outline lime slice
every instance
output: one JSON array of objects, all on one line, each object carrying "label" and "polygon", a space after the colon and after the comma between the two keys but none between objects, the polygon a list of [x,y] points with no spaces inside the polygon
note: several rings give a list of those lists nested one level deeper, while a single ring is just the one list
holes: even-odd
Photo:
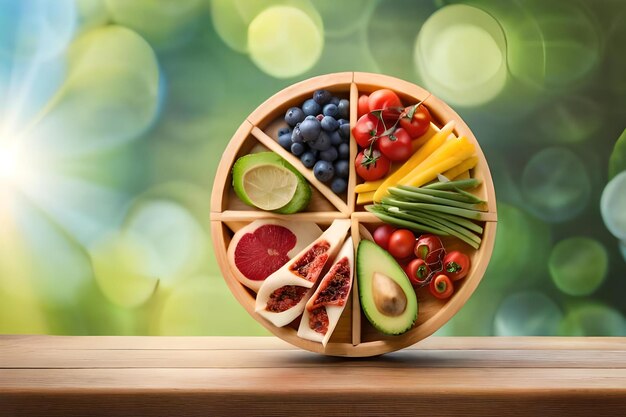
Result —
[{"label": "lime slice", "polygon": [[232,169],[233,187],[236,194],[245,204],[264,210],[269,210],[279,213],[288,214],[297,212],[306,208],[311,198],[311,188],[307,181],[296,169],[274,152],[260,152],[243,156],[237,159]]},{"label": "lime slice", "polygon": [[264,210],[276,210],[288,204],[295,194],[298,183],[296,176],[290,170],[273,165],[261,165],[252,168],[245,172],[243,178],[243,188],[249,200],[257,207]]}]

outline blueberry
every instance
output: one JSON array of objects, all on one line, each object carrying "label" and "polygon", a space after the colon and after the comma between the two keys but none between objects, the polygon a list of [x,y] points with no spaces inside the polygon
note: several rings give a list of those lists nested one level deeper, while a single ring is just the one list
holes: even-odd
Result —
[{"label": "blueberry", "polygon": [[338,109],[336,105],[331,103],[327,104],[323,107],[323,114],[326,116],[330,116],[334,117],[337,115],[338,111]]},{"label": "blueberry", "polygon": [[341,135],[340,137],[339,131],[336,130],[330,133],[329,132],[330,141],[331,139],[331,144],[336,147],[340,145],[343,141]]},{"label": "blueberry", "polygon": [[291,150],[292,140],[291,135],[290,133],[286,133],[281,135],[278,137],[278,142],[280,146],[287,150]]},{"label": "blueberry", "polygon": [[334,174],[334,168],[332,164],[326,161],[321,160],[316,162],[313,169],[314,175],[319,181],[324,182],[328,182],[333,178]]},{"label": "blueberry", "polygon": [[338,146],[338,150],[339,158],[342,159],[349,159],[350,153],[350,148],[348,143],[342,143]]},{"label": "blueberry", "polygon": [[322,151],[326,150],[331,147],[331,142],[330,138],[326,132],[323,131],[322,130],[316,140],[309,142],[309,146],[313,149],[317,150]]},{"label": "blueberry", "polygon": [[[346,99],[341,99],[338,105],[338,114],[340,118],[349,119],[349,101]],[[305,112],[306,114],[306,109]]]},{"label": "blueberry", "polygon": [[347,139],[350,137],[350,125],[348,124],[340,124],[339,127],[338,131],[342,138]]},{"label": "blueberry", "polygon": [[303,111],[303,110],[298,107],[292,107],[287,110],[287,111],[285,115],[285,121],[289,126],[293,127],[298,123],[304,120],[305,115]]},{"label": "blueberry", "polygon": [[303,143],[293,143],[290,149],[292,154],[296,156],[298,156],[302,155],[305,151],[306,148],[305,147]]},{"label": "blueberry", "polygon": [[339,120],[338,118],[339,125],[348,124],[349,124],[349,120],[343,119],[345,118],[340,118]]},{"label": "blueberry", "polygon": [[320,133],[321,129],[321,125],[319,121],[315,119],[311,120],[304,120],[300,125],[300,131],[305,142],[311,141],[317,139]]},{"label": "blueberry", "polygon": [[317,120],[317,119],[316,115],[309,115],[305,117],[305,120]]},{"label": "blueberry", "polygon": [[317,161],[317,159],[314,153],[310,151],[307,151],[301,155],[300,159],[303,165],[307,168],[313,168],[313,167]]},{"label": "blueberry", "polygon": [[306,116],[311,115],[315,116],[321,112],[322,108],[317,102],[312,99],[309,99],[304,102],[302,106],[302,110]]},{"label": "blueberry", "polygon": [[340,159],[342,160],[335,161],[334,166],[335,172],[337,176],[337,177],[347,179],[349,175],[349,162],[344,159]]},{"label": "blueberry", "polygon": [[279,137],[284,134],[288,133],[291,134],[291,128],[289,127],[283,127],[279,129],[277,133],[278,137]]},{"label": "blueberry", "polygon": [[341,178],[334,178],[331,184],[331,189],[335,194],[339,194],[345,192],[347,188],[347,182],[345,179]]},{"label": "blueberry", "polygon": [[332,94],[327,90],[322,90],[324,89],[320,90],[316,90],[313,95],[313,100],[318,103],[318,104],[323,105],[327,103],[331,100],[332,96]]},{"label": "blueberry", "polygon": [[294,143],[299,143],[303,142],[303,137],[300,128],[300,124],[298,123],[294,128],[291,134],[291,141]]},{"label": "blueberry", "polygon": [[335,147],[331,147],[326,150],[320,152],[320,159],[325,161],[332,162],[336,160],[338,156],[338,152],[336,148]]},{"label": "blueberry", "polygon": [[336,130],[339,126],[339,124],[336,119],[331,116],[324,116],[321,122],[321,128],[329,132],[332,132]]},{"label": "blueberry", "polygon": [[337,106],[339,104],[340,100],[338,97],[332,97],[330,101],[330,103],[335,105]]}]

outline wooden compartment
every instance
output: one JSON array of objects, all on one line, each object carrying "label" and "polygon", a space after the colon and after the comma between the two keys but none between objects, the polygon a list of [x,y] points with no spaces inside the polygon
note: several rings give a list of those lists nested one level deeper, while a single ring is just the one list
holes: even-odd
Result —
[{"label": "wooden compartment", "polygon": [[[476,139],[469,128],[449,106],[420,87],[395,78],[377,74],[347,72],[319,76],[290,86],[270,98],[253,112],[235,133],[221,159],[212,192],[211,209],[212,236],[215,253],[226,282],[238,301],[252,316],[274,334],[284,340],[303,349],[328,355],[360,357],[377,355],[404,348],[432,334],[456,314],[477,287],[487,267],[494,246],[497,216],[494,187],[485,158]],[[483,241],[478,251],[472,249],[456,239],[442,239],[448,248],[461,248],[470,255],[472,263],[471,271],[466,278],[455,283],[455,293],[446,301],[435,300],[424,288],[417,291],[419,305],[418,318],[413,328],[400,336],[386,336],[374,329],[360,311],[356,278],[353,284],[352,293],[338,325],[325,349],[321,344],[299,338],[294,323],[279,329],[254,312],[255,294],[234,278],[227,260],[227,248],[234,231],[259,218],[274,218],[313,222],[325,229],[334,219],[351,218],[351,231],[349,235],[356,247],[361,239],[371,239],[370,232],[380,221],[357,204],[354,188],[358,182],[352,162],[346,195],[338,197],[324,184],[316,180],[311,170],[304,167],[298,159],[278,145],[275,132],[283,125],[282,116],[289,107],[300,104],[316,90],[326,88],[339,96],[351,99],[350,123],[353,127],[357,118],[357,103],[359,92],[371,92],[381,87],[395,90],[406,105],[423,101],[433,116],[433,132],[450,120],[456,120],[455,135],[466,135],[475,145],[479,161],[473,173],[474,177],[481,179],[484,183],[474,192],[486,202],[488,210],[483,214]],[[313,199],[305,212],[288,215],[279,215],[254,209],[241,203],[232,190],[230,171],[234,162],[239,156],[263,149],[274,151],[287,160],[305,176],[314,190]],[[350,142],[350,161],[355,159],[358,148],[353,138]]]}]

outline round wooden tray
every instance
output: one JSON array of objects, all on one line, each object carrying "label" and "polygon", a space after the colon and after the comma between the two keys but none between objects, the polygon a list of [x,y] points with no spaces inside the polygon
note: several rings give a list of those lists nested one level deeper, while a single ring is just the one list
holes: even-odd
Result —
[{"label": "round wooden tray", "polygon": [[[211,200],[211,220],[214,251],[227,284],[238,301],[251,315],[271,332],[282,339],[301,348],[326,355],[359,357],[378,355],[407,347],[432,334],[456,314],[477,287],[487,267],[494,245],[497,219],[494,187],[487,163],[476,139],[466,124],[449,106],[418,86],[396,78],[377,74],[354,72],[345,72],[320,76],[297,83],[279,92],[260,105],[242,124],[233,136],[222,157],[215,179]],[[380,88],[393,89],[407,106],[423,100],[433,117],[431,129],[435,130],[452,119],[457,123],[454,132],[457,136],[464,135],[474,142],[479,160],[472,176],[482,180],[482,185],[474,192],[488,203],[488,211],[484,213],[484,227],[483,240],[479,250],[474,250],[457,239],[443,239],[447,249],[461,249],[470,255],[472,262],[471,270],[466,278],[455,283],[455,292],[451,298],[442,301],[431,296],[425,288],[417,291],[419,310],[417,321],[412,329],[399,336],[384,335],[373,328],[361,312],[355,278],[351,296],[342,316],[327,346],[299,338],[296,333],[299,320],[282,328],[276,327],[255,313],[255,294],[242,285],[234,276],[227,259],[227,248],[234,233],[254,220],[262,218],[277,218],[315,222],[325,229],[334,219],[351,218],[351,236],[356,247],[361,238],[371,239],[370,231],[381,221],[356,204],[354,189],[358,181],[352,163],[347,193],[338,197],[324,184],[316,180],[311,170],[304,167],[299,160],[277,144],[277,130],[286,125],[282,117],[289,107],[302,104],[316,89],[330,89],[335,95],[350,99],[350,125],[354,126],[357,119],[357,100],[360,93],[369,93]],[[257,149],[259,145],[275,152],[288,161],[306,177],[313,189],[313,198],[306,211],[289,215],[279,215],[254,209],[245,205],[237,198],[232,189],[231,167],[237,158]],[[353,138],[350,143],[351,161],[356,157],[357,146]]]}]

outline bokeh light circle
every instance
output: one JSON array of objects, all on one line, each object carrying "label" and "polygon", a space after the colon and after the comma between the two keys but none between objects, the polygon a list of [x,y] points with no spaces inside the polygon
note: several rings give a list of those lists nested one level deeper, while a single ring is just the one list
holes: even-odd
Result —
[{"label": "bokeh light circle", "polygon": [[74,0],[57,0],[53,1],[41,0],[0,0],[0,58],[9,60],[36,59],[44,61],[61,53],[72,39],[76,25],[77,12]]},{"label": "bokeh light circle", "polygon": [[6,294],[26,299],[32,299],[45,306],[66,307],[73,305],[82,288],[93,279],[92,268],[88,253],[82,245],[60,225],[26,197],[18,193],[4,195],[2,186],[0,185],[0,256],[0,294]]},{"label": "bokeh light circle", "polygon": [[502,22],[507,36],[508,56],[508,63],[511,74],[518,79],[534,87],[551,89],[567,87],[583,80],[597,68],[601,54],[601,42],[597,26],[592,18],[578,2],[563,1],[525,0],[522,5],[524,15]]},{"label": "bokeh light circle", "polygon": [[566,294],[576,296],[582,296],[591,294],[602,284],[606,277],[608,270],[608,254],[606,248],[597,240],[585,237],[574,237],[560,241],[554,246],[549,259],[549,268],[552,279],[557,287]]},{"label": "bokeh light circle", "polygon": [[248,30],[248,46],[252,61],[264,72],[277,78],[287,78],[297,76],[311,69],[320,58],[324,43],[323,33],[311,18],[303,11],[297,8],[288,6],[273,6],[260,13],[250,24]]},{"label": "bokeh light circle", "polygon": [[609,179],[611,179],[623,171],[626,171],[626,128],[617,140],[614,146],[611,154],[609,160]]},{"label": "bokeh light circle", "polygon": [[556,334],[562,317],[561,311],[554,301],[544,294],[537,291],[527,291],[513,294],[504,299],[497,312],[494,321],[494,333],[498,336],[547,336]]},{"label": "bokeh light circle", "polygon": [[497,21],[489,14],[477,8],[464,5],[454,5],[444,7],[435,13],[424,23],[415,43],[414,60],[426,86],[432,93],[453,104],[464,106],[477,106],[488,102],[498,95],[505,86],[507,74],[506,63],[506,44],[504,34]]},{"label": "bokeh light circle", "polygon": [[152,125],[157,115],[159,95],[159,69],[155,53],[147,42],[135,32],[123,27],[109,25],[89,31],[75,40],[68,51],[68,76],[63,85],[35,122],[27,138],[50,157],[82,156],[107,150],[136,138]]},{"label": "bokeh light circle", "polygon": [[134,308],[143,304],[150,298],[158,286],[159,280],[158,276],[149,273],[150,248],[148,242],[137,235],[129,232],[108,234],[90,248],[90,251],[95,279],[98,286],[103,295],[112,303],[118,306],[128,308]]},{"label": "bokeh light circle", "polygon": [[606,186],[603,191],[601,198],[600,205],[602,217],[607,228],[614,236],[621,240],[626,240],[626,171],[615,176]]},{"label": "bokeh light circle", "polygon": [[560,334],[570,336],[626,336],[626,321],[621,313],[615,309],[605,305],[593,303],[577,306],[568,311],[560,325]]},{"label": "bokeh light circle", "polygon": [[188,276],[198,271],[208,255],[207,250],[207,239],[202,226],[186,208],[176,202],[163,199],[137,201],[133,206],[124,224],[124,230],[137,234],[149,243],[149,250],[146,262],[146,271],[151,276],[160,277],[162,285],[168,285],[180,278]]},{"label": "bokeh light circle", "polygon": [[558,147],[551,147],[540,151],[531,158],[525,167],[522,174],[522,194],[529,210],[542,219],[549,222],[561,222],[569,220],[575,217],[585,209],[589,201],[591,192],[591,182],[588,172],[580,157],[569,149]]},{"label": "bokeh light circle", "polygon": [[290,6],[300,9],[306,13],[323,32],[324,25],[322,19],[315,6],[308,0],[210,0],[210,9],[211,19],[216,32],[223,42],[235,51],[242,53],[248,53],[248,27],[254,18],[258,16],[261,12],[270,7],[279,5]]}]

